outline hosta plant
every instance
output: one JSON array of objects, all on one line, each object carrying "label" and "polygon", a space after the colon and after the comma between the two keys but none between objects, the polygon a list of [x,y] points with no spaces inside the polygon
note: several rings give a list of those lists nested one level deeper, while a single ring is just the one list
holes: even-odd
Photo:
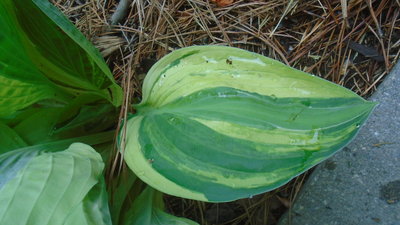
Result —
[{"label": "hosta plant", "polygon": [[138,112],[128,121],[127,142],[124,156],[127,164],[144,182],[157,189],[169,194],[198,200],[216,202],[229,201],[254,195],[276,188],[286,183],[291,179],[330,156],[343,147],[354,137],[360,126],[367,118],[375,103],[366,101],[352,92],[342,87],[292,68],[264,56],[235,48],[211,46],[197,46],[177,50],[161,59],[148,73],[143,85],[143,99],[141,103],[134,106]]},{"label": "hosta plant", "polygon": [[[248,197],[274,189],[327,158],[345,146],[355,135],[374,107],[374,103],[366,101],[349,90],[324,80],[294,69],[261,55],[234,48],[217,46],[196,46],[177,50],[164,57],[151,68],[144,81],[142,102],[131,106],[136,112],[123,122],[126,129],[117,130],[118,111],[124,96],[100,54],[71,23],[53,6],[46,0],[1,0],[0,8],[0,224],[32,225],[85,224],[143,225],[150,224],[197,224],[189,220],[175,217],[164,212],[162,193],[209,202],[223,202]],[[117,139],[119,150],[130,170],[121,165],[122,172],[105,177],[105,169],[114,165],[113,143],[116,131],[120,133]]]}]

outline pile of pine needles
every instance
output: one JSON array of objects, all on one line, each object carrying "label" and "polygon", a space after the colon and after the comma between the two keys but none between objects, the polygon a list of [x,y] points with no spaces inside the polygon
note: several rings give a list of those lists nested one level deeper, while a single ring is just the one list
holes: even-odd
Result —
[{"label": "pile of pine needles", "polygon": [[[346,87],[364,97],[370,96],[397,61],[400,54],[400,0],[394,0],[210,0],[128,0],[129,4],[125,15],[113,25],[109,22],[118,4],[117,0],[52,0],[69,18],[100,50],[113,72],[115,77],[125,89],[125,103],[120,117],[125,117],[130,103],[139,101],[141,97],[141,87],[145,74],[154,63],[172,50],[188,46],[210,44],[238,47],[276,59],[300,70],[311,73]],[[166,198],[169,211],[176,215],[188,217],[197,221],[201,224],[276,224],[282,213],[291,206],[306,176],[302,175],[286,185],[274,191],[248,199],[244,199],[230,203],[212,204],[171,197]]]}]

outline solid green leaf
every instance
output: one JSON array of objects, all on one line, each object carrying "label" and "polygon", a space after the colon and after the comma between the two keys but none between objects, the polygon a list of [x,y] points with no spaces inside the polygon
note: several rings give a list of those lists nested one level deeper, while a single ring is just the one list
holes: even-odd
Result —
[{"label": "solid green leaf", "polygon": [[24,139],[27,144],[31,145],[35,145],[45,143],[53,140],[56,141],[52,137],[54,133],[54,128],[57,122],[59,116],[64,108],[43,108],[29,115],[23,120],[14,126],[13,128],[20,136],[20,137]]},{"label": "solid green leaf", "polygon": [[65,108],[57,107],[43,107],[38,110],[33,112],[18,123],[13,126],[13,128],[20,136],[24,141],[30,145],[35,145],[48,142],[98,133],[104,131],[113,127],[118,115],[118,114],[113,106],[109,104],[99,104],[91,106],[85,105],[80,108],[76,115],[72,114],[70,119],[61,123],[58,122],[65,111]]},{"label": "solid green leaf", "polygon": [[374,107],[375,103],[366,101],[351,91],[322,79],[289,67],[279,62],[261,55],[234,48],[215,46],[197,46],[177,50],[164,57],[151,68],[143,84],[143,101],[136,106],[137,114],[128,121],[125,161],[138,177],[154,188],[172,195],[205,201],[218,202],[228,201],[247,197],[277,188],[332,155],[351,141]]},{"label": "solid green leaf", "polygon": [[22,151],[17,150],[0,156],[0,170],[1,174],[0,185],[0,224],[7,224],[24,225],[26,224],[35,225],[80,224],[86,225],[111,224],[111,220],[108,209],[104,183],[102,180],[102,173],[104,165],[100,156],[94,149],[87,145],[80,143],[74,143],[67,149],[63,151],[55,152],[53,148],[48,149],[41,147],[33,148]]},{"label": "solid green leaf", "polygon": [[21,148],[27,146],[25,142],[13,129],[1,122],[0,123],[0,155],[8,151],[15,149]]},{"label": "solid green leaf", "polygon": [[31,115],[41,110],[41,108],[39,107],[32,106],[22,110],[20,110],[9,115],[5,117],[0,118],[0,121],[11,127],[13,127],[17,124],[21,122]]},{"label": "solid green leaf", "polygon": [[0,90],[0,116],[7,116],[42,99],[53,99],[63,102],[71,102],[71,97],[84,94],[90,94],[100,96],[119,106],[122,100],[122,90],[115,82],[110,71],[99,53],[81,33],[59,11],[46,0],[25,0],[17,1],[5,0],[0,2],[0,85],[5,87]]},{"label": "solid green leaf", "polygon": [[142,190],[144,184],[127,168],[122,168],[122,171],[118,175],[113,177],[115,178],[109,183],[111,187],[110,195],[109,200],[110,198],[110,209],[112,220],[114,225],[122,225],[124,220],[129,214],[131,210],[134,201],[139,195]]},{"label": "solid green leaf", "polygon": [[133,202],[132,210],[128,218],[121,224],[126,225],[142,225],[146,224],[157,225],[199,225],[189,219],[176,217],[168,213],[164,212],[164,205],[162,197],[163,193],[157,191],[148,186],[147,186],[137,199]]},{"label": "solid green leaf", "polygon": [[74,130],[74,131],[78,130],[85,134],[102,131],[106,129],[114,126],[118,118],[118,114],[116,110],[112,105],[108,104],[96,104],[98,105],[83,106],[79,111],[76,116],[73,117],[68,121],[64,124],[60,125],[60,127],[54,132],[58,133],[62,133],[68,130]]},{"label": "solid green leaf", "polygon": [[[40,65],[44,65],[43,70],[47,77],[56,82],[64,82],[65,87],[73,88],[80,93],[82,88],[87,92],[91,92],[105,97],[115,105],[118,106],[122,103],[122,89],[115,82],[112,74],[99,52],[73,24],[55,7],[47,0],[24,0],[33,6],[29,9],[26,5],[27,3],[20,1],[15,5],[22,11],[18,18],[23,29],[30,38],[30,39],[37,47],[40,53],[45,59],[38,60],[34,59],[35,63]],[[32,10],[36,10],[35,22],[33,22],[28,15]],[[51,74],[54,69],[61,73],[55,76]],[[42,33],[52,34],[48,36],[40,37]],[[40,10],[36,9],[31,2],[33,2]],[[54,65],[58,68],[53,67]]]},{"label": "solid green leaf", "polygon": [[11,4],[6,0],[0,2],[0,117],[8,116],[18,110],[26,107],[38,101],[45,99],[52,99],[65,100],[65,93],[61,90],[58,91],[55,85],[53,84],[40,72],[29,58],[23,46],[18,25],[12,12],[14,11],[12,3]]},{"label": "solid green leaf", "polygon": [[176,217],[165,212],[165,209],[163,201],[163,194],[149,187],[139,179],[127,168],[122,168],[121,173],[112,180],[109,184],[111,186],[110,195],[110,209],[112,220],[114,225],[141,225],[145,224],[158,225],[191,225],[198,224],[187,219]]}]

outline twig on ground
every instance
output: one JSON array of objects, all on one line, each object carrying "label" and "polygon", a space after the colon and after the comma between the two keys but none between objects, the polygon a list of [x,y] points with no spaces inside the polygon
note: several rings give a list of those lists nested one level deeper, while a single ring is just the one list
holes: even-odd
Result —
[{"label": "twig on ground", "polygon": [[118,25],[127,15],[129,7],[132,2],[132,0],[120,0],[120,1],[114,13],[111,18],[111,25]]}]

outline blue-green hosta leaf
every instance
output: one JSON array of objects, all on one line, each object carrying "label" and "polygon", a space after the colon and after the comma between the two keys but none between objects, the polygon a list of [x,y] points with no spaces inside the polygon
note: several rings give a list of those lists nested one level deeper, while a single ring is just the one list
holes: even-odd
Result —
[{"label": "blue-green hosta leaf", "polygon": [[132,211],[128,214],[128,218],[121,224],[126,225],[141,225],[145,224],[158,225],[199,225],[192,221],[185,218],[179,218],[164,212],[164,205],[162,197],[163,193],[157,191],[148,186],[144,190],[134,202],[132,207]]},{"label": "blue-green hosta leaf", "polygon": [[120,105],[122,97],[122,90],[114,81],[110,71],[97,51],[73,25],[53,6],[46,0],[23,0],[19,1],[3,0],[0,4],[0,110],[0,116],[6,116],[35,102],[45,99],[54,99],[68,103],[73,96],[84,94],[96,95],[109,100],[115,105]]},{"label": "blue-green hosta leaf", "polygon": [[166,56],[153,66],[143,84],[143,102],[136,106],[138,113],[128,121],[127,142],[125,152],[125,159],[130,168],[144,181],[153,187],[166,193],[187,198],[216,202],[227,201],[247,197],[279,187],[306,170],[327,158],[347,144],[356,134],[360,126],[367,118],[375,104],[366,101],[349,90],[324,80],[286,66],[281,63],[257,54],[234,48],[211,46],[199,46],[180,49]]},{"label": "blue-green hosta leaf", "polygon": [[104,178],[101,178],[97,184],[91,189],[80,204],[76,207],[73,210],[66,220],[62,225],[75,225],[79,224],[86,225],[96,225],[101,224],[108,225],[112,225],[110,213],[108,205],[108,201],[105,183]]},{"label": "blue-green hosta leaf", "polygon": [[105,132],[92,135],[79,137],[37,145],[25,147],[17,148],[13,148],[16,146],[11,146],[7,149],[3,148],[0,157],[0,191],[2,186],[15,176],[32,158],[37,156],[40,154],[50,152],[56,152],[64,150],[73,143],[78,142],[84,143],[89,145],[96,146],[97,151],[101,154],[107,156],[107,152],[110,152],[110,144],[114,137],[114,131],[109,132]]},{"label": "blue-green hosta leaf", "polygon": [[[2,143],[0,154],[0,192],[3,185],[16,176],[19,171],[24,168],[27,163],[34,157],[38,156],[40,154],[48,152],[55,152],[62,151],[73,143],[80,142],[95,146],[97,150],[105,160],[107,160],[112,145],[112,141],[114,137],[114,131],[99,133],[91,135],[78,137],[37,145],[25,147],[26,146],[14,131],[7,126],[6,129],[2,129],[2,136],[0,136],[0,143]],[[10,137],[20,139],[11,144],[7,144],[8,138]]]},{"label": "blue-green hosta leaf", "polygon": [[0,203],[0,224],[35,225],[81,224],[85,225],[112,224],[107,204],[107,198],[102,177],[102,172],[104,165],[100,156],[94,149],[87,145],[80,143],[74,143],[67,150],[56,152],[51,152],[58,149],[43,149],[43,145],[37,148],[31,147],[22,151],[16,150],[0,156]]}]

